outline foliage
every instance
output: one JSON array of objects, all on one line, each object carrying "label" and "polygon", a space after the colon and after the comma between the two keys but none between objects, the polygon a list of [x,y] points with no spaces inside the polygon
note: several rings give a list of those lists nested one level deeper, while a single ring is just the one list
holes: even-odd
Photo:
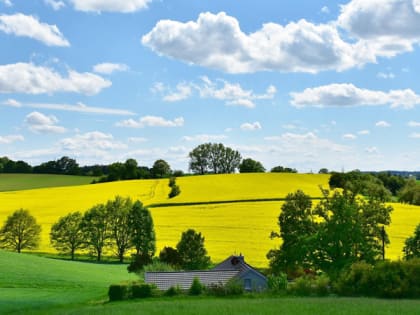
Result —
[{"label": "foliage", "polygon": [[147,272],[170,272],[174,271],[174,267],[168,264],[157,260],[153,260],[152,263],[145,266],[144,267],[144,271]]},{"label": "foliage", "polygon": [[115,248],[116,250],[117,256],[120,262],[123,262],[126,251],[130,249],[131,245],[132,231],[130,227],[130,220],[129,215],[133,207],[133,203],[130,197],[124,198],[120,196],[116,196],[114,200],[108,201],[105,206],[107,219],[109,223],[110,236],[110,240]]},{"label": "foliage", "polygon": [[105,205],[99,204],[94,206],[85,212],[81,223],[81,227],[84,237],[86,246],[96,255],[96,260],[100,262],[104,248],[109,245],[110,241],[110,232],[111,228],[108,215],[106,209]]},{"label": "foliage", "polygon": [[143,284],[132,284],[131,289],[132,294],[132,298],[145,298],[152,297],[154,293],[155,287],[154,285],[142,283]]},{"label": "foliage", "polygon": [[153,221],[152,217],[148,208],[144,207],[140,201],[136,201],[129,212],[128,217],[128,223],[130,234],[130,244],[134,247],[136,251],[136,255],[140,255],[140,254],[148,256],[151,258],[153,257],[156,250],[156,239]]},{"label": "foliage", "polygon": [[119,301],[126,300],[130,297],[129,286],[128,284],[112,284],[114,285],[110,285],[108,292],[109,299],[111,302],[114,301]]},{"label": "foliage", "polygon": [[268,275],[267,280],[268,290],[273,293],[282,293],[286,292],[288,286],[288,282],[287,275],[284,273],[280,273],[276,275]]},{"label": "foliage", "polygon": [[205,269],[209,266],[210,262],[210,258],[207,254],[204,244],[205,239],[201,234],[192,229],[188,229],[188,230],[182,233],[181,238],[176,247],[181,259],[181,267],[187,270],[196,270]]},{"label": "foliage", "polygon": [[189,289],[189,295],[199,295],[203,293],[204,287],[201,283],[197,277],[195,277]]},{"label": "foliage", "polygon": [[60,252],[70,253],[71,259],[74,260],[75,251],[84,247],[84,236],[81,229],[81,224],[83,216],[80,212],[73,212],[60,218],[51,228],[50,235],[50,239],[52,246]]},{"label": "foliage", "polygon": [[140,254],[136,254],[132,255],[132,260],[128,266],[127,268],[128,272],[138,272],[142,270],[143,270],[143,268],[151,263],[152,263],[152,259],[146,252],[145,254],[141,253]]},{"label": "foliage", "polygon": [[226,147],[222,144],[210,143],[206,143],[200,145],[192,150],[189,154],[190,160],[189,166],[190,170],[195,173],[202,174],[210,173],[219,174],[234,173],[239,166],[241,162],[241,156],[239,152],[234,150],[230,147]]},{"label": "foliage", "polygon": [[242,173],[264,173],[265,171],[265,169],[261,163],[261,162],[253,160],[254,159],[248,158],[243,160],[239,166],[239,172]]},{"label": "foliage", "polygon": [[420,224],[418,224],[414,232],[414,235],[410,237],[405,240],[405,245],[403,249],[405,259],[420,258]]},{"label": "foliage", "polygon": [[409,179],[406,184],[401,190],[399,193],[399,201],[415,205],[420,205],[420,187],[414,179]]},{"label": "foliage", "polygon": [[367,263],[362,261],[363,262],[357,262],[353,264],[347,269],[342,272],[335,285],[335,289],[340,295],[353,296],[372,296],[372,273],[374,268],[373,265]]},{"label": "foliage", "polygon": [[169,186],[171,189],[169,194],[168,195],[169,198],[172,198],[180,194],[181,192],[180,188],[176,183],[176,178],[174,177],[170,177],[169,182]]},{"label": "foliage", "polygon": [[171,172],[171,170],[169,164],[164,160],[160,159],[155,161],[151,170],[151,172],[154,178],[164,178],[169,176]]},{"label": "foliage", "polygon": [[277,166],[273,167],[270,171],[270,172],[275,173],[297,173],[297,170],[292,168],[280,166]]},{"label": "foliage", "polygon": [[164,296],[172,297],[175,296],[182,294],[182,292],[181,288],[177,285],[178,286],[172,286],[164,292]]},{"label": "foliage", "polygon": [[182,262],[179,252],[175,248],[169,247],[165,247],[160,251],[159,256],[159,260],[172,266],[175,268],[179,268],[181,266]]},{"label": "foliage", "polygon": [[40,239],[41,227],[36,221],[36,219],[30,214],[28,210],[20,209],[14,212],[9,216],[7,217],[6,221],[0,231],[0,247],[15,250],[20,253],[22,249],[34,249],[38,247]]},{"label": "foliage", "polygon": [[326,296],[331,293],[330,285],[330,281],[328,277],[324,275],[319,276],[305,276],[297,278],[296,280],[289,285],[287,290],[289,294],[300,296]]},{"label": "foliage", "polygon": [[70,158],[66,156],[59,158],[61,159],[46,162],[34,167],[33,170],[34,173],[53,174],[72,175],[76,175],[80,174],[80,168],[78,164],[75,159]]},{"label": "foliage", "polygon": [[326,168],[321,168],[318,173],[321,174],[328,174],[329,172],[330,171]]},{"label": "foliage", "polygon": [[312,202],[310,197],[299,190],[294,193],[288,194],[284,203],[281,208],[281,212],[278,218],[278,223],[280,230],[280,234],[272,232],[272,237],[278,237],[282,238],[283,242],[279,250],[273,250],[269,252],[267,256],[270,260],[270,268],[275,274],[279,274],[280,272],[293,273],[301,266],[305,267],[311,267],[313,263],[311,259],[311,242],[308,240],[315,235],[316,231],[312,211]]}]

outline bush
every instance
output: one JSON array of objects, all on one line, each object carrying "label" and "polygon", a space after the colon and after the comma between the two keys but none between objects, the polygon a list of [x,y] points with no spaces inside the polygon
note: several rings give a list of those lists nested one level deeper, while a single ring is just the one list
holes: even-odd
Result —
[{"label": "bush", "polygon": [[178,251],[175,248],[171,247],[165,247],[160,251],[159,255],[159,259],[160,261],[168,264],[176,268],[180,268],[179,267],[182,263],[182,261]]},{"label": "bush", "polygon": [[132,256],[132,260],[128,266],[127,268],[128,272],[136,272],[136,273],[142,270],[145,266],[150,264],[151,262],[152,264],[152,258],[147,254],[142,254],[138,255],[134,255]]},{"label": "bush", "polygon": [[132,298],[144,298],[151,297],[153,296],[153,292],[155,288],[155,286],[150,284],[133,284],[131,288],[132,296]]},{"label": "bush", "polygon": [[126,300],[130,297],[129,290],[129,285],[127,284],[120,284],[116,285],[111,285],[109,288],[108,294],[110,302],[111,301],[117,301]]},{"label": "bush", "polygon": [[312,284],[312,280],[308,277],[303,276],[298,278],[288,286],[288,290],[287,291],[293,295],[302,296],[310,296],[312,292],[311,286]]},{"label": "bush", "polygon": [[268,288],[270,292],[275,293],[279,293],[286,292],[288,283],[287,276],[286,274],[282,273],[278,274],[280,275],[269,275],[268,278]]},{"label": "bush", "polygon": [[208,295],[219,296],[219,297],[224,296],[236,296],[241,295],[244,293],[244,289],[242,284],[238,280],[232,279],[224,285],[220,282],[217,284],[211,284],[211,285],[207,287],[207,291],[206,291]]},{"label": "bush", "polygon": [[336,290],[340,295],[351,296],[368,296],[372,295],[372,278],[373,266],[367,263],[363,262],[354,263],[347,271],[342,272],[337,281],[336,286]]},{"label": "bush", "polygon": [[169,198],[172,198],[180,194],[181,192],[180,187],[176,184],[172,186],[171,189],[170,193],[168,195]]},{"label": "bush", "polygon": [[330,280],[325,274],[320,276],[305,276],[298,278],[292,283],[288,286],[287,291],[293,295],[302,296],[325,296],[329,294],[331,290],[330,289]]},{"label": "bush", "polygon": [[203,286],[197,277],[196,276],[193,280],[193,281],[189,290],[189,294],[192,295],[198,295],[202,294],[203,290]]},{"label": "bush", "polygon": [[182,294],[182,291],[178,285],[176,286],[172,286],[167,290],[165,291],[164,295],[170,297]]}]

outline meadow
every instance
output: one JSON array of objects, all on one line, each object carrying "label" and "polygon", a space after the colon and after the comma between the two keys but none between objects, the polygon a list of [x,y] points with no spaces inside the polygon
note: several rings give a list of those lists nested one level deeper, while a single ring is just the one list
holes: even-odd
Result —
[{"label": "meadow", "polygon": [[[280,246],[280,239],[269,239],[271,231],[278,231],[277,221],[282,201],[263,201],[243,202],[247,200],[260,199],[284,198],[288,193],[301,189],[313,197],[320,197],[319,185],[328,188],[328,175],[308,174],[243,174],[196,176],[178,178],[177,183],[181,188],[181,194],[173,199],[168,199],[169,188],[167,179],[153,180],[138,180],[90,185],[4,192],[0,193],[0,222],[4,222],[7,216],[18,208],[26,208],[35,216],[42,227],[42,239],[39,252],[56,253],[49,243],[50,226],[61,216],[74,211],[85,211],[95,204],[104,202],[118,195],[127,196],[140,200],[146,205],[165,203],[173,205],[169,207],[150,207],[155,225],[158,251],[165,246],[175,246],[180,238],[182,232],[189,228],[193,228],[202,233],[206,239],[206,247],[213,261],[217,263],[233,253],[242,253],[250,264],[260,267],[267,267],[268,262],[265,256],[269,250]],[[420,221],[420,207],[393,203],[392,224],[388,227],[391,243],[386,250],[386,257],[394,259],[401,257],[404,240],[413,233],[415,227]],[[206,204],[195,204],[216,201],[238,201],[234,203]],[[181,203],[193,204],[188,206]]]}]

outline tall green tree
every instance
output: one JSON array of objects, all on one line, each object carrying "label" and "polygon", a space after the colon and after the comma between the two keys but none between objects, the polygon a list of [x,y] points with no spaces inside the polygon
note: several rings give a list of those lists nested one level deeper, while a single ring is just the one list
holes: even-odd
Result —
[{"label": "tall green tree", "polygon": [[192,229],[188,229],[188,230],[182,233],[181,238],[176,247],[179,254],[182,262],[181,267],[187,270],[193,270],[204,269],[208,267],[210,263],[210,258],[207,254],[204,244],[205,238],[199,233]]},{"label": "tall green tree", "polygon": [[70,253],[71,259],[74,260],[75,250],[84,248],[84,236],[82,231],[81,224],[83,216],[80,212],[74,212],[60,218],[51,228],[50,235],[50,241],[53,247],[59,251],[59,252]]},{"label": "tall green tree", "polygon": [[5,223],[0,231],[0,247],[15,250],[20,253],[22,249],[34,249],[38,247],[40,239],[41,227],[40,225],[36,223],[36,219],[31,215],[28,210],[20,209],[8,216]]},{"label": "tall green tree", "polygon": [[239,169],[240,173],[261,173],[265,172],[265,169],[262,164],[258,161],[254,160],[250,158],[246,158],[248,159],[244,159],[239,166]]},{"label": "tall green tree", "polygon": [[137,256],[141,255],[143,256],[147,256],[151,258],[155,255],[156,247],[155,243],[156,241],[153,220],[149,210],[145,207],[143,205],[140,201],[136,201],[133,205],[129,213],[129,219],[128,224],[130,231],[130,242],[131,246],[135,248]]},{"label": "tall green tree", "polygon": [[125,253],[128,251],[131,246],[130,245],[131,232],[129,222],[129,215],[131,210],[133,206],[133,201],[129,198],[124,198],[120,196],[116,196],[114,200],[108,201],[105,206],[109,224],[110,240],[117,254],[117,256],[120,262],[123,262]]},{"label": "tall green tree", "polygon": [[170,166],[165,160],[161,159],[155,161],[151,170],[152,174],[154,178],[164,178],[169,176],[171,172],[171,170]]},{"label": "tall green tree", "polygon": [[104,249],[110,244],[110,236],[111,231],[108,213],[107,213],[105,205],[101,204],[98,204],[86,211],[83,217],[81,224],[86,246],[96,255],[97,261],[101,260]]},{"label": "tall green tree", "polygon": [[410,237],[405,240],[405,245],[403,250],[405,259],[420,258],[420,225],[419,223],[415,229],[414,234],[414,235]]},{"label": "tall green tree", "polygon": [[316,227],[313,214],[311,197],[299,190],[294,193],[288,194],[281,208],[281,212],[278,218],[278,224],[280,229],[280,233],[272,232],[272,237],[280,237],[283,242],[278,250],[271,250],[267,256],[270,260],[270,266],[273,272],[277,274],[284,272],[292,274],[300,268],[308,268],[312,267],[313,263],[311,255],[312,251],[312,243],[311,238],[313,238],[316,232]]}]

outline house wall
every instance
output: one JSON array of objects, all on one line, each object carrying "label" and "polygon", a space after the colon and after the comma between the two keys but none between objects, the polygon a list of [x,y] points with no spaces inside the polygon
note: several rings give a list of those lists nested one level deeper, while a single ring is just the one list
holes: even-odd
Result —
[{"label": "house wall", "polygon": [[259,274],[253,271],[254,270],[249,270],[248,272],[241,274],[239,278],[243,285],[245,290],[250,291],[262,291],[267,289],[267,279]]}]

